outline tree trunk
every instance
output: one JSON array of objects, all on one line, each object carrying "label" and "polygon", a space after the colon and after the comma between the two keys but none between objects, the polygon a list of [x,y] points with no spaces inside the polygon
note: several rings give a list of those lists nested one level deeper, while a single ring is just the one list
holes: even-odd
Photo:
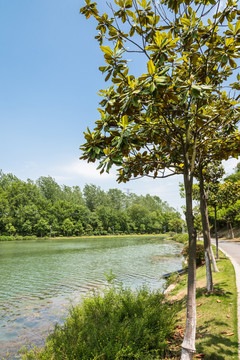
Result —
[{"label": "tree trunk", "polygon": [[235,238],[233,229],[232,224],[233,223],[229,222],[229,226],[231,235],[231,239],[234,239]]},{"label": "tree trunk", "polygon": [[213,268],[213,272],[219,272],[219,270],[218,270],[216,262],[212,248],[212,244],[210,247],[210,253],[212,261]]},{"label": "tree trunk", "polygon": [[202,172],[202,167],[200,167],[199,170],[199,176],[200,198],[200,207],[201,215],[203,230],[204,245],[205,253],[206,271],[207,283],[207,289],[208,293],[213,291],[213,281],[212,276],[211,261],[210,252],[211,242],[210,229],[208,217],[207,201],[204,186],[204,184]]},{"label": "tree trunk", "polygon": [[218,240],[217,225],[217,207],[218,206],[214,205],[214,211],[215,215],[214,222],[215,233],[216,249],[216,259],[219,259],[218,244]]},{"label": "tree trunk", "polygon": [[188,276],[187,299],[187,314],[186,323],[185,334],[182,346],[181,360],[192,360],[193,356],[196,351],[195,347],[196,325],[196,231],[194,226],[194,222],[192,208],[192,180],[186,173],[184,176],[184,181],[186,196],[186,219],[188,231],[189,239],[189,253]]}]

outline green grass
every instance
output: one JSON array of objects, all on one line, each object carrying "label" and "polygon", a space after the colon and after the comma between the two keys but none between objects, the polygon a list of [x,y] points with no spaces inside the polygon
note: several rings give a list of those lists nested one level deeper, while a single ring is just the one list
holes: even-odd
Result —
[{"label": "green grass", "polygon": [[[204,266],[197,269],[197,290],[196,294],[197,314],[197,323],[196,346],[197,354],[203,354],[205,360],[209,359],[216,360],[227,360],[231,359],[238,360],[238,345],[237,322],[237,293],[234,268],[230,261],[222,252],[220,258],[217,263],[220,273],[213,273],[214,285],[214,292],[210,295],[206,290],[206,271]],[[183,276],[181,281],[174,290],[171,295],[174,300],[178,299],[182,309],[179,314],[179,319],[180,329],[184,329],[185,325],[186,307],[186,291],[187,277]]]}]

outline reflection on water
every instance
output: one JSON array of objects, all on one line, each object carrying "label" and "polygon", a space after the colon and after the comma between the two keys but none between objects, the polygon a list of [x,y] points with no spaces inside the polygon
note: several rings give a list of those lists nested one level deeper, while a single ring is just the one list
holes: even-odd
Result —
[{"label": "reflection on water", "polygon": [[56,322],[61,322],[67,312],[67,308],[72,304],[78,303],[83,295],[95,289],[106,285],[106,275],[112,271],[116,276],[116,282],[135,289],[141,286],[146,285],[153,289],[162,287],[164,283],[160,276],[166,273],[180,269],[182,260],[180,254],[182,246],[174,242],[166,241],[161,237],[140,237],[122,238],[63,239],[59,240],[4,242],[0,244],[0,359],[10,353],[8,359],[17,359],[16,352],[23,344],[30,343],[41,345],[46,334]]}]

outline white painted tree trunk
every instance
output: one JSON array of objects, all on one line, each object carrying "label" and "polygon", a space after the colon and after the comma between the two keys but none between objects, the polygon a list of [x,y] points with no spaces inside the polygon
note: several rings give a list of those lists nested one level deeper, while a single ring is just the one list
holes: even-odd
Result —
[{"label": "white painted tree trunk", "polygon": [[216,261],[214,255],[212,248],[212,246],[210,246],[210,251],[211,257],[213,268],[213,272],[219,272]]},{"label": "white painted tree trunk", "polygon": [[207,284],[207,291],[210,292],[214,289],[212,289],[212,284],[211,267],[211,263],[210,259],[206,250],[205,251],[205,262],[206,268]]},{"label": "white painted tree trunk", "polygon": [[210,249],[211,247],[211,239],[209,221],[208,217],[207,200],[206,194],[204,186],[204,181],[202,171],[202,167],[200,167],[199,170],[199,176],[200,198],[200,206],[201,216],[203,228],[203,237],[204,241],[205,259],[206,268],[207,286],[207,291],[212,293],[213,289],[213,281],[212,274]]},{"label": "white painted tree trunk", "polygon": [[192,360],[195,353],[196,352],[191,352],[185,349],[182,349],[181,360]]},{"label": "white painted tree trunk", "polygon": [[186,218],[189,237],[189,248],[188,271],[188,276],[187,299],[187,309],[186,324],[184,338],[182,346],[181,360],[192,360],[193,356],[196,351],[195,347],[196,327],[196,236],[196,230],[194,226],[194,222],[192,210],[192,182],[188,180],[188,176],[184,176],[185,189],[186,195]]}]

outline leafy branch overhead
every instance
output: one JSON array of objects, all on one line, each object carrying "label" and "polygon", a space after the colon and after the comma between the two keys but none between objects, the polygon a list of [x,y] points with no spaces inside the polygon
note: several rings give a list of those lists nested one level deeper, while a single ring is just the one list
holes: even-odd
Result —
[{"label": "leafy branch overhead", "polygon": [[[86,143],[80,148],[84,151],[82,158],[91,161],[100,160],[99,169],[108,171],[114,163],[119,167],[118,181],[127,181],[133,176],[143,175],[162,176],[162,170],[167,168],[178,174],[186,167],[190,170],[205,156],[217,159],[233,156],[237,157],[239,153],[239,134],[237,127],[239,116],[239,102],[240,76],[238,72],[238,64],[240,44],[240,12],[236,1],[228,0],[225,8],[221,10],[219,1],[175,1],[167,0],[159,2],[151,1],[120,0],[108,5],[111,17],[105,13],[100,15],[96,3],[86,0],[86,5],[80,10],[88,19],[91,15],[96,19],[98,32],[97,38],[105,60],[105,65],[100,67],[100,71],[105,74],[105,81],[111,80],[112,85],[98,94],[102,97],[100,112],[101,117],[96,123],[96,127],[92,133],[89,129],[85,135]],[[125,56],[132,52],[142,53],[146,58],[145,72],[138,76],[131,74],[131,68]],[[226,134],[231,136],[227,145],[223,140]]]}]

